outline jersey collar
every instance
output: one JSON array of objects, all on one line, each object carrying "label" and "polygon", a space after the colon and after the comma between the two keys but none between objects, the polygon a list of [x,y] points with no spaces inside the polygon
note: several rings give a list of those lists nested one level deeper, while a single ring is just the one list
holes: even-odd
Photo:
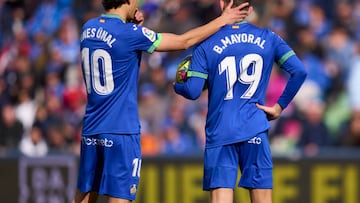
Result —
[{"label": "jersey collar", "polygon": [[235,24],[244,24],[249,23],[245,20],[242,21]]},{"label": "jersey collar", "polygon": [[119,16],[120,15],[113,14],[103,14],[100,16],[110,18],[115,18],[120,19],[124,24],[125,22],[126,21]]}]

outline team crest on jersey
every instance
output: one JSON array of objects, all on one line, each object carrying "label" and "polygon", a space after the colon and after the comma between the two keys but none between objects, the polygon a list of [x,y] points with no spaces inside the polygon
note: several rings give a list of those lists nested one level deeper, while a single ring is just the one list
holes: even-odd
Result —
[{"label": "team crest on jersey", "polygon": [[133,184],[130,189],[130,193],[131,195],[135,195],[137,191],[137,187],[136,184]]},{"label": "team crest on jersey", "polygon": [[156,33],[153,31],[147,28],[143,27],[142,29],[142,33],[143,33],[145,37],[147,37],[150,41],[154,42],[156,38]]}]

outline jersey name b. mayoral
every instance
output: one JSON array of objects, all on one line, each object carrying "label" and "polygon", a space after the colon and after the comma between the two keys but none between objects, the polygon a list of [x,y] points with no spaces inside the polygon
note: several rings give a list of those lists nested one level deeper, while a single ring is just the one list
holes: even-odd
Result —
[{"label": "jersey name b. mayoral", "polygon": [[[209,96],[208,112],[206,124],[206,147],[210,147],[234,143],[248,140],[258,134],[267,130],[270,126],[268,121],[264,112],[256,107],[256,103],[264,104],[265,96],[271,73],[274,61],[283,69],[291,74],[304,71],[304,68],[296,56],[293,50],[276,34],[267,29],[260,28],[246,22],[242,23],[225,26],[216,33],[197,46],[193,54],[189,70],[195,72],[202,74],[207,78],[207,84],[209,92]],[[289,91],[283,94],[278,101],[281,106],[285,108],[294,96],[293,93],[287,94]],[[295,94],[302,82],[300,79],[294,86]],[[287,64],[288,60],[293,60],[291,64]]]},{"label": "jersey name b. mayoral", "polygon": [[127,134],[140,134],[140,126],[137,101],[139,68],[141,59],[142,51],[152,53],[161,41],[161,35],[144,27],[131,23],[126,23],[116,15],[105,14],[97,18],[92,19],[85,23],[82,29],[81,38],[81,52],[83,77],[85,81],[88,101],[83,121],[82,135],[86,136],[104,133]]}]

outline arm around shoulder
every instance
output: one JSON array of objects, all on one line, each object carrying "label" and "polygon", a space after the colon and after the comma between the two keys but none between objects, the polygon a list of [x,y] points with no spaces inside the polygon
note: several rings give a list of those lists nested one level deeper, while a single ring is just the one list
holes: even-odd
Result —
[{"label": "arm around shoulder", "polygon": [[169,51],[182,50],[187,49],[204,40],[213,34],[225,25],[234,23],[239,22],[245,19],[248,14],[248,11],[240,10],[245,7],[249,4],[246,2],[237,7],[233,8],[232,9],[230,4],[223,12],[222,15],[213,20],[207,24],[193,29],[186,32],[184,34],[178,35],[170,33],[162,33],[162,41],[156,49],[156,51]]}]

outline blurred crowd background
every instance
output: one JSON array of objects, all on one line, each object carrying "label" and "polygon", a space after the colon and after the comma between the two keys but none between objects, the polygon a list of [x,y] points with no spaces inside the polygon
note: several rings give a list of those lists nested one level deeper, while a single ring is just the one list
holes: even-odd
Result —
[{"label": "blurred crowd background", "polygon": [[[0,107],[1,111],[0,128],[0,156],[22,155],[36,157],[52,154],[79,154],[82,119],[86,103],[86,95],[81,73],[79,43],[79,35],[82,24],[87,20],[104,12],[100,0],[0,0]],[[296,155],[315,156],[321,148],[356,148],[360,145],[360,0],[252,0],[256,10],[247,20],[259,26],[271,29],[289,43],[304,63],[308,72],[308,76],[300,92],[278,120],[271,123],[270,137],[273,155]],[[139,110],[142,128],[142,147],[144,156],[190,156],[202,153],[205,139],[204,128],[207,109],[207,91],[203,92],[202,96],[196,101],[189,101],[175,94],[172,87],[178,62],[192,50],[163,53],[143,54],[139,83]],[[139,4],[145,16],[145,26],[159,32],[171,32],[181,34],[192,28],[206,23],[220,15],[218,0],[142,0]],[[286,85],[288,75],[275,65],[265,101],[269,105],[273,105]]]}]

